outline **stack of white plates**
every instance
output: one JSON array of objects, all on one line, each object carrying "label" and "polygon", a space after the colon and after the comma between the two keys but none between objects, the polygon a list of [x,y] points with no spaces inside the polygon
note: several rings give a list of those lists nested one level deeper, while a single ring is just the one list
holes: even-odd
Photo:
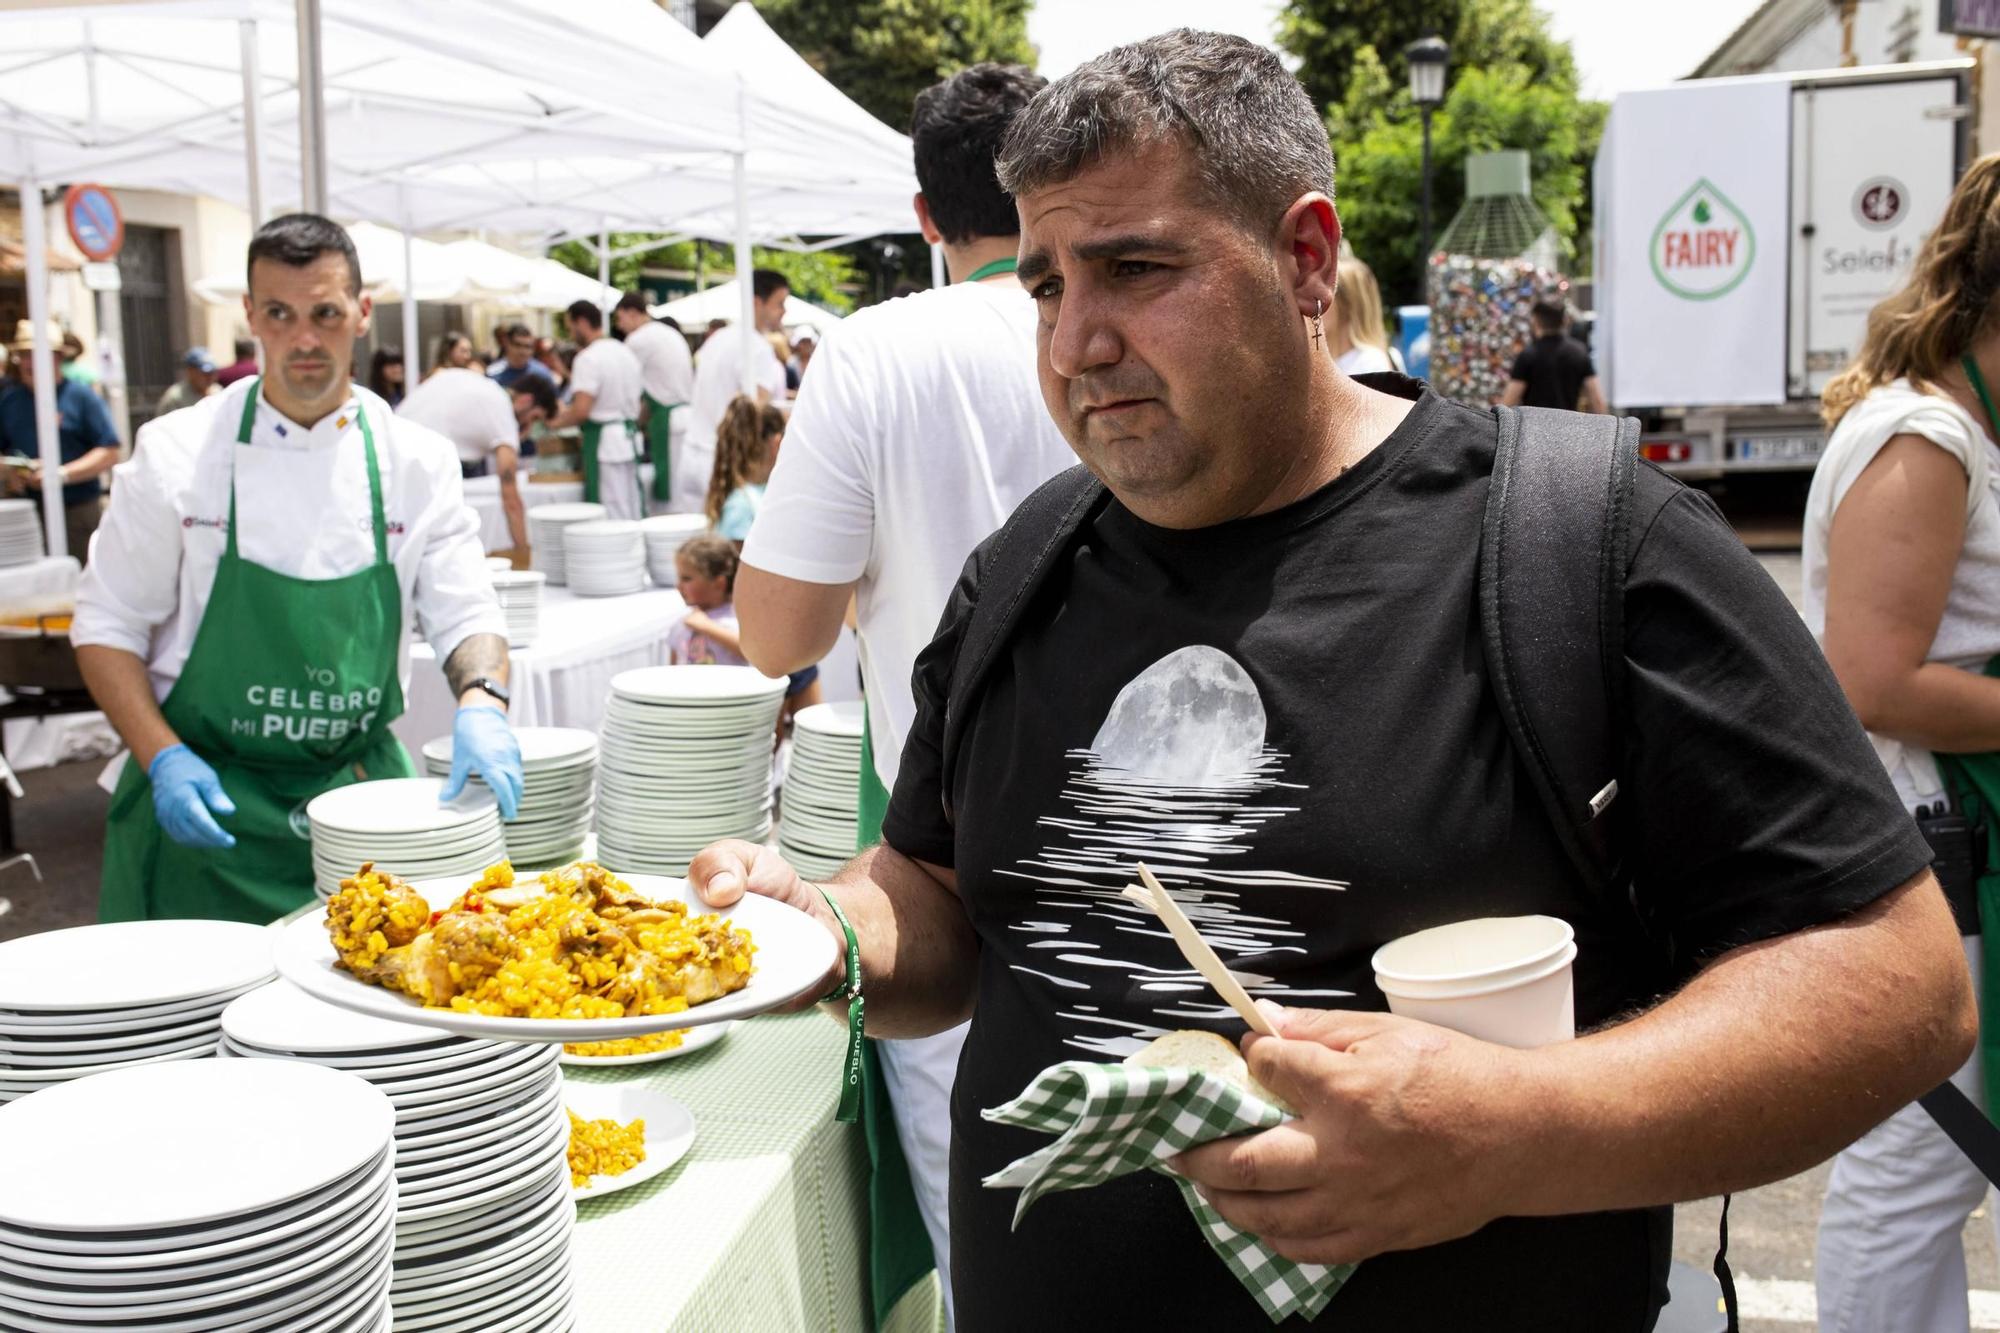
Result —
[{"label": "stack of white plates", "polygon": [[390,1329],[390,1282],[397,1202],[392,1107],[381,1092],[345,1072],[292,1063],[208,1060],[109,1072],[0,1108],[0,1328],[39,1330],[264,1330],[268,1333],[376,1333]]},{"label": "stack of white plates", "polygon": [[[543,868],[565,864],[579,858],[592,823],[598,751],[597,736],[585,730],[547,727],[526,727],[515,729],[523,760],[524,787],[516,818],[502,822],[508,856],[517,869]],[[453,738],[445,735],[426,743],[421,749],[427,772],[436,777],[449,776]],[[470,782],[480,784],[476,774]]]},{"label": "stack of white plates", "polygon": [[437,1029],[362,1015],[315,999],[285,981],[244,995],[223,1014],[223,1055],[263,1060],[304,1061],[357,1075],[386,1095],[394,1110],[396,1202],[392,1298],[396,1330],[565,1329],[571,1326],[570,1240],[575,1216],[567,1168],[568,1122],[563,1102],[558,1044],[490,1041],[450,1036]]},{"label": "stack of white plates", "polygon": [[92,925],[25,936],[0,944],[0,1102],[6,1102],[86,1076],[129,1067],[198,1059],[214,1053],[222,1009],[238,995],[269,980],[274,973],[271,932],[262,927],[229,921],[159,920]]},{"label": "stack of white plates", "polygon": [[520,571],[491,571],[492,584],[506,624],[508,644],[512,647],[524,647],[533,644],[538,635],[543,587],[550,576],[536,570]]},{"label": "stack of white plates", "polygon": [[653,582],[662,587],[672,588],[677,585],[678,575],[675,557],[678,550],[687,540],[710,531],[705,514],[670,514],[650,517],[640,521],[640,528],[645,542],[648,571]]},{"label": "stack of white plates", "polygon": [[809,879],[825,879],[837,872],[856,852],[860,763],[862,752],[864,705],[856,701],[815,705],[794,716],[790,760],[784,783],[779,831],[780,850],[789,863]]},{"label": "stack of white plates", "polygon": [[313,845],[316,892],[325,900],[366,861],[406,879],[469,877],[506,858],[507,851],[497,804],[491,793],[470,786],[449,804],[439,804],[443,779],[409,778],[356,783],[323,793],[305,806]]},{"label": "stack of white plates", "polygon": [[599,860],[616,871],[681,875],[694,854],[718,838],[761,840],[770,832],[770,764],[775,725],[786,683],[744,666],[652,666],[615,675],[602,724],[597,820]]},{"label": "stack of white plates", "polygon": [[[45,551],[41,529],[36,512],[39,502],[27,499],[0,499],[0,567],[26,564],[43,558]],[[82,553],[72,552],[79,560]]]},{"label": "stack of white plates", "polygon": [[577,502],[530,507],[526,510],[531,548],[531,569],[545,573],[550,583],[560,585],[565,583],[565,561],[564,530],[568,525],[602,519],[607,511],[602,504]]},{"label": "stack of white plates", "polygon": [[563,560],[569,587],[578,596],[618,596],[640,591],[646,584],[646,549],[637,520],[598,520],[571,524],[563,531],[564,553]]}]

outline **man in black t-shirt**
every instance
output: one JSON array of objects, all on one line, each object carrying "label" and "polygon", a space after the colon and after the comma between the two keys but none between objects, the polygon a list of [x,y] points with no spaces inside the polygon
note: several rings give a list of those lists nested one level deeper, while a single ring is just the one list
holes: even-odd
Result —
[{"label": "man in black t-shirt", "polygon": [[1517,356],[1510,371],[1510,380],[1500,400],[1503,405],[1544,407],[1602,413],[1607,410],[1588,351],[1566,332],[1567,313],[1561,302],[1543,299],[1530,308],[1536,339]]},{"label": "man in black t-shirt", "polygon": [[[1173,1182],[1152,1171],[1044,1197],[1014,1226],[1015,1195],[979,1181],[1049,1140],[981,1118],[1062,1059],[1116,1059],[1163,1030],[1243,1031],[1153,918],[1118,895],[1139,859],[1155,867],[1251,993],[1277,1006],[1278,1036],[1246,1039],[1249,1069],[1301,1112],[1280,1128],[1200,1147],[1175,1160],[1225,1219],[1302,1262],[1361,1264],[1318,1322],[1343,1333],[1383,1330],[1649,1330],[1664,1300],[1672,1202],[1751,1187],[1806,1169],[1959,1067],[1977,1024],[1963,953],[1923,845],[1799,619],[1704,498],[1645,468],[1633,494],[1623,624],[1628,683],[1617,720],[1630,895],[1586,888],[1564,855],[1493,700],[1479,632],[1476,563],[1497,421],[1395,376],[1341,377],[1321,348],[1318,319],[1332,304],[1339,240],[1326,135],[1309,98],[1268,52],[1237,38],[1179,31],[1104,54],[1039,93],[1015,122],[999,167],[1022,218],[1020,278],[1039,307],[1038,370],[1048,411],[1108,493],[1052,568],[976,696],[952,699],[953,665],[975,605],[1016,591],[986,585],[990,544],[974,554],[912,679],[917,709],[879,846],[823,887],[854,927],[870,1031],[915,1036],[972,1017],[952,1103],[953,1278],[960,1330],[1270,1327],[1258,1305],[1206,1244]],[[1575,927],[1578,1039],[1531,1051],[1504,1048],[1386,1013],[1368,959],[1387,939],[1457,919],[1555,914]],[[844,942],[828,901],[770,850],[732,841],[697,856],[688,879],[714,905],[757,891],[807,911]],[[966,725],[949,771],[941,754],[946,709]]]}]

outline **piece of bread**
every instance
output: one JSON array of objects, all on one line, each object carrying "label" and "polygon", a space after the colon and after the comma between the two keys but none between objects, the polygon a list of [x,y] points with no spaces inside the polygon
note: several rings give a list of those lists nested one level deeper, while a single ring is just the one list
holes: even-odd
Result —
[{"label": "piece of bread", "polygon": [[1251,1076],[1244,1058],[1235,1044],[1216,1034],[1200,1030],[1180,1030],[1166,1034],[1125,1058],[1125,1064],[1156,1068],[1193,1068],[1224,1079],[1289,1113],[1298,1114],[1285,1100],[1264,1086]]}]

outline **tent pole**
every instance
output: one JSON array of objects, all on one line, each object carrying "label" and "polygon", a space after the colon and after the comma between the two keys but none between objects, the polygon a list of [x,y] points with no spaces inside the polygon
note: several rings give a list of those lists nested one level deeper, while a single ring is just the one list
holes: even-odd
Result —
[{"label": "tent pole", "polygon": [[415,292],[412,234],[405,191],[399,189],[403,204],[402,252],[403,256],[403,287],[401,309],[404,371],[405,375],[404,392],[406,396],[418,386],[420,371],[420,360],[418,310]]},{"label": "tent pole", "polygon": [[608,218],[602,218],[598,246],[598,274],[601,291],[600,300],[604,303],[602,312],[607,327],[611,326],[610,310],[616,299],[612,294],[610,274],[611,257],[609,223]]},{"label": "tent pole", "polygon": [[325,138],[324,79],[321,52],[320,0],[296,0],[298,56],[298,86],[300,101],[298,124],[301,164],[301,209],[307,213],[325,214],[327,207],[327,162]]},{"label": "tent pole", "polygon": [[944,254],[941,245],[931,243],[930,247],[932,287],[936,288],[948,285],[948,280]]},{"label": "tent pole", "polygon": [[262,195],[262,160],[260,126],[261,112],[261,73],[256,20],[240,20],[239,28],[244,104],[244,139],[248,204],[253,233],[265,220]]},{"label": "tent pole", "polygon": [[44,527],[48,553],[54,557],[68,554],[62,486],[54,484],[61,467],[54,350],[48,343],[49,306],[45,204],[40,184],[31,174],[20,188],[24,250],[24,276],[32,339],[33,392],[39,461],[46,483],[42,489]]},{"label": "tent pole", "polygon": [[[740,317],[745,336],[755,335],[753,271],[749,233],[747,170],[747,153],[739,152],[734,155],[735,217],[734,256],[739,291]],[[754,396],[757,388],[757,362],[744,344],[740,359],[739,389],[745,394]]]}]

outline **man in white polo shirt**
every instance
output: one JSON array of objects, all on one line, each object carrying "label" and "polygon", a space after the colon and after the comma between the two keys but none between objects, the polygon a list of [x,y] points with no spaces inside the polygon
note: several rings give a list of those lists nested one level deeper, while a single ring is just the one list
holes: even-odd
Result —
[{"label": "man in white polo shirt", "polygon": [[551,424],[553,429],[581,427],[585,501],[604,503],[610,518],[636,519],[646,516],[638,470],[641,369],[637,358],[622,344],[607,335],[598,305],[578,300],[565,311],[571,334],[580,345],[571,368],[571,398]]},{"label": "man in white polo shirt", "polygon": [[642,406],[640,421],[647,454],[655,469],[647,506],[664,508],[672,498],[672,478],[680,474],[687,427],[686,412],[693,395],[694,367],[689,345],[676,326],[653,319],[640,292],[623,293],[612,315],[625,346],[638,360],[641,368]]},{"label": "man in white polo shirt", "polygon": [[517,482],[518,443],[523,430],[534,421],[545,420],[558,409],[554,390],[547,381],[529,376],[517,380],[511,393],[478,369],[446,367],[436,371],[408,394],[396,410],[400,417],[431,428],[452,442],[457,452],[463,477],[469,480],[492,474],[498,477],[501,504],[513,549],[524,553],[528,548],[525,508]]},{"label": "man in white polo shirt", "polygon": [[[874,843],[915,711],[910,675],[968,555],[1037,485],[1075,463],[1075,455],[1043,407],[1036,375],[1036,308],[1014,275],[1019,225],[1014,203],[995,180],[994,159],[1011,120],[1046,81],[1025,68],[986,64],[970,68],[918,95],[913,116],[918,221],[927,240],[942,245],[952,284],[863,310],[831,329],[814,356],[757,520],[745,548],[735,591],[743,652],[767,674],[795,671],[822,658],[837,639],[850,596],[856,601],[867,710],[862,797],[862,845]],[[874,1043],[894,1102],[897,1130],[950,1301],[947,1213],[949,1098],[965,1027],[935,1037]]]}]

